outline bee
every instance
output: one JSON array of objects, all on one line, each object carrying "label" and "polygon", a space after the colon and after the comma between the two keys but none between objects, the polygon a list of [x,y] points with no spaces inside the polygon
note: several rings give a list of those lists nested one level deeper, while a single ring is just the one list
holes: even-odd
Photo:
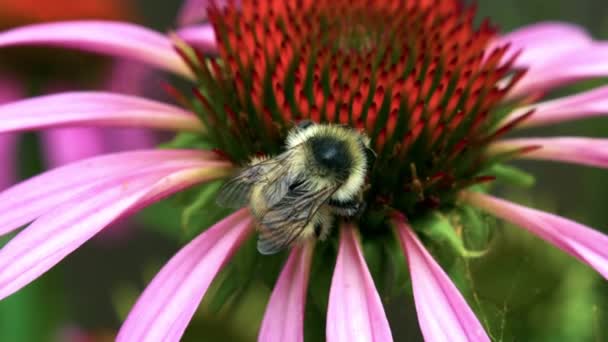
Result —
[{"label": "bee", "polygon": [[330,232],[335,216],[350,217],[357,215],[364,209],[363,192],[367,174],[375,160],[375,153],[370,147],[370,142],[367,136],[347,127],[336,125],[316,124],[309,121],[303,121],[288,132],[284,152],[274,157],[255,158],[234,177],[223,185],[218,196],[218,204],[228,207],[238,208],[248,205],[255,219],[259,233],[257,248],[261,254],[275,254],[295,242],[314,237],[324,240]]}]

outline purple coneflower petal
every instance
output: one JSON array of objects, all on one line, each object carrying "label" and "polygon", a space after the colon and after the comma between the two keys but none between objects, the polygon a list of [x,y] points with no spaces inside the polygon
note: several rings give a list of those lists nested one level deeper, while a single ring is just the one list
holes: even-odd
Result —
[{"label": "purple coneflower petal", "polygon": [[551,214],[516,204],[487,195],[479,193],[467,192],[462,197],[465,201],[478,208],[527,230],[543,239],[592,267],[601,274],[604,278],[608,279],[608,236],[576,222]]},{"label": "purple coneflower petal", "polygon": [[149,172],[172,172],[182,169],[193,167],[202,167],[206,165],[217,167],[227,167],[226,163],[212,160],[216,157],[212,152],[180,150],[151,150],[119,153],[92,158],[49,171],[18,184],[0,193],[0,235],[5,234],[30,222],[45,213],[66,202],[70,202],[99,183],[118,183],[131,177],[135,174]]},{"label": "purple coneflower petal", "polygon": [[79,160],[103,154],[105,149],[101,130],[94,128],[79,128],[66,128],[46,130],[41,133],[41,143],[43,152],[43,157],[48,168],[55,168]]},{"label": "purple coneflower petal", "polygon": [[392,334],[378,293],[362,253],[359,240],[354,228],[350,225],[346,225],[341,228],[340,246],[332,281],[329,298],[326,328],[327,341],[333,342],[340,341],[392,341]]},{"label": "purple coneflower petal", "polygon": [[521,67],[536,67],[562,54],[585,46],[590,44],[592,40],[588,33],[580,27],[575,25],[565,23],[553,22],[543,22],[520,28],[501,37],[492,44],[491,47],[502,46],[510,43],[510,47],[504,57],[505,61],[509,59],[519,52],[520,53],[514,65]]},{"label": "purple coneflower petal", "polygon": [[115,152],[131,150],[146,149],[152,148],[159,142],[159,138],[153,134],[154,132],[142,129],[132,128],[113,128],[109,129],[100,129],[104,143],[104,150],[106,153],[111,152]]},{"label": "purple coneflower petal", "polygon": [[605,77],[608,73],[608,43],[593,43],[575,50],[564,53],[546,63],[540,64],[536,67],[531,68],[527,74],[514,87],[508,95],[509,99],[520,97],[530,93],[547,91],[553,88],[583,79],[597,77]]},{"label": "purple coneflower petal", "polygon": [[538,103],[528,106],[519,108],[508,115],[507,120],[518,117],[534,109],[534,114],[529,118],[522,122],[517,128],[531,127],[597,116],[608,115],[608,86],[603,86],[589,91],[574,95],[544,102]]},{"label": "purple coneflower petal", "polygon": [[608,168],[608,139],[571,137],[557,137],[553,138],[526,138],[508,139],[497,142],[489,146],[488,153],[491,155],[515,150],[529,146],[540,146],[542,147],[525,153],[518,154],[515,158],[547,160],[573,163],[604,168]]},{"label": "purple coneflower petal", "polygon": [[218,272],[252,231],[252,220],[246,210],[240,210],[215,225],[204,232],[179,251],[162,269],[147,287],[136,303],[122,327],[117,337],[117,341],[178,341],[181,337],[210,284]]},{"label": "purple coneflower petal", "polygon": [[115,126],[146,127],[162,129],[192,131],[199,132],[203,129],[200,121],[195,115],[175,106],[138,97],[101,92],[68,92],[59,94],[43,96],[10,103],[0,106],[0,132],[20,131],[63,126],[82,126],[86,125],[99,126]]},{"label": "purple coneflower petal", "polygon": [[[114,93],[118,93],[126,95],[137,95],[141,96],[147,94],[155,95],[160,89],[154,86],[154,82],[150,82],[151,79],[158,77],[157,73],[148,67],[139,63],[122,59],[114,62],[105,84],[105,89],[109,89]],[[159,143],[158,133],[146,128],[109,128],[105,127],[97,130],[101,132],[105,153],[129,150],[152,148]]]},{"label": "purple coneflower petal", "polygon": [[490,341],[483,327],[459,291],[447,275],[424,247],[410,227],[403,220],[395,220],[396,231],[407,258],[410,271],[418,320],[423,335],[426,341]]},{"label": "purple coneflower petal", "polygon": [[174,49],[172,43],[166,36],[141,26],[127,23],[107,21],[67,21],[65,22],[37,24],[16,28],[0,33],[0,47],[24,45],[47,45],[68,47],[105,54],[112,56],[130,58],[147,63],[189,78],[193,77],[192,72]]},{"label": "purple coneflower petal", "polygon": [[[15,151],[16,151],[17,136],[13,134],[0,133],[0,190],[4,189],[14,182],[16,179],[17,160]],[[17,82],[9,79],[5,76],[0,79],[0,104],[17,99],[21,96],[20,88]]]},{"label": "purple coneflower petal", "polygon": [[257,341],[263,342],[280,341],[287,341],[300,342],[304,341],[304,323],[305,305],[312,254],[314,249],[314,243],[310,242],[302,245],[295,246],[292,250],[275,286],[268,304],[266,310]]},{"label": "purple coneflower petal", "polygon": [[178,14],[178,25],[183,26],[191,25],[204,20],[207,18],[207,8],[210,2],[209,0],[185,0]]},{"label": "purple coneflower petal", "polygon": [[213,27],[209,24],[204,24],[206,25],[192,26],[181,29],[176,32],[179,37],[192,46],[200,50],[205,53],[213,53],[217,52],[217,44],[215,34]]},{"label": "purple coneflower petal", "polygon": [[6,188],[13,183],[16,179],[16,172],[17,162],[15,150],[17,147],[17,139],[16,135],[12,134],[0,134],[0,191]]},{"label": "purple coneflower petal", "polygon": [[10,295],[41,275],[100,231],[115,220],[164,196],[171,194],[197,182],[201,182],[219,177],[212,167],[199,167],[184,169],[141,172],[119,181],[100,182],[41,216],[21,232],[0,250],[0,300]]}]

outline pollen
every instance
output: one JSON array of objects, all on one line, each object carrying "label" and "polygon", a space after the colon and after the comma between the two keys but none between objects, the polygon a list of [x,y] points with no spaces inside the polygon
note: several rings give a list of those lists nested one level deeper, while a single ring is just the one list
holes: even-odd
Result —
[{"label": "pollen", "polygon": [[378,156],[370,177],[369,201],[380,204],[389,203],[407,213],[422,206],[437,207],[462,187],[491,180],[492,175],[480,175],[490,162],[483,159],[483,151],[489,143],[521,122],[526,116],[500,127],[501,117],[495,109],[526,70],[513,70],[514,57],[504,60],[509,46],[500,46],[488,51],[487,46],[496,36],[496,29],[486,20],[476,27],[473,22],[475,7],[465,7],[455,0],[314,0],[244,0],[211,7],[208,17],[215,30],[219,54],[216,58],[199,58],[198,69],[200,87],[195,90],[198,107],[205,123],[223,133],[211,137],[231,159],[242,162],[259,153],[272,154],[280,152],[288,129],[301,120],[344,125],[365,133]]}]

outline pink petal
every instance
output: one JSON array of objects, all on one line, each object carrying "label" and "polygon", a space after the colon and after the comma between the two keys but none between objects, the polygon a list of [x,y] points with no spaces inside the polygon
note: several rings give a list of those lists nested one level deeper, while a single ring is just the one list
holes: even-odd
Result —
[{"label": "pink petal", "polygon": [[[158,77],[148,66],[129,60],[120,59],[114,61],[111,69],[104,83],[104,89],[109,89],[114,93],[118,93],[126,95],[136,95],[143,96],[146,92],[147,88],[158,85],[159,79],[154,80],[153,77]],[[156,87],[152,88],[156,90]]]},{"label": "pink petal", "polygon": [[345,225],[341,230],[340,247],[332,280],[329,299],[326,327],[327,341],[376,341],[380,342],[387,341],[392,341],[392,334],[380,298],[366,264],[361,250],[360,243],[355,228],[350,225]]},{"label": "pink petal", "polygon": [[217,52],[217,43],[215,33],[213,27],[209,24],[204,24],[206,25],[192,26],[181,29],[177,31],[177,35],[189,44],[205,53],[213,53]]},{"label": "pink petal", "polygon": [[0,134],[0,190],[2,190],[14,183],[16,179],[17,159],[16,157],[17,139],[16,135],[12,134]]},{"label": "pink petal", "polygon": [[488,152],[490,155],[514,150],[528,146],[543,146],[540,148],[532,151],[517,155],[517,158],[557,161],[573,163],[604,168],[608,168],[608,139],[568,137],[558,137],[554,138],[531,138],[509,139],[500,141],[489,146]]},{"label": "pink petal", "polygon": [[118,182],[114,181],[100,182],[83,192],[46,213],[11,240],[0,252],[0,300],[10,295],[41,275],[105,227],[120,217],[150,203],[150,201],[158,199],[159,195],[165,196],[181,189],[186,185],[207,180],[213,177],[200,167],[186,169],[140,172]]},{"label": "pink petal", "polygon": [[534,114],[528,119],[524,121],[520,127],[531,127],[543,125],[598,116],[603,116],[608,114],[608,86],[603,86],[592,90],[571,96],[559,98],[554,100],[538,103],[518,109],[509,114],[508,118],[513,118],[518,117],[534,109]]},{"label": "pink petal", "polygon": [[178,22],[180,26],[192,25],[193,24],[206,19],[207,17],[207,7],[209,4],[209,0],[185,0],[178,14]]},{"label": "pink petal", "polygon": [[42,132],[41,141],[43,152],[43,156],[48,167],[53,168],[104,153],[104,143],[101,130],[94,128],[63,128],[61,129],[55,129],[47,130]]},{"label": "pink petal", "polygon": [[161,141],[152,131],[135,128],[112,128],[110,129],[97,129],[101,132],[104,145],[104,151],[109,152],[113,152],[130,150],[145,149],[152,148]]},{"label": "pink petal", "polygon": [[[110,90],[115,93],[119,93],[127,95],[138,95],[140,96],[150,94],[153,98],[160,89],[154,87],[155,81],[152,80],[159,75],[146,66],[131,61],[119,60],[114,63],[106,81],[105,88]],[[156,132],[143,128],[105,128],[99,130],[101,133],[105,152],[114,152],[127,150],[151,148],[160,142]]]},{"label": "pink petal", "polygon": [[225,163],[213,161],[214,157],[213,153],[201,151],[171,150],[151,150],[120,153],[92,158],[49,171],[20,183],[5,191],[0,193],[0,235],[5,234],[35,219],[45,213],[66,202],[72,201],[91,188],[105,182],[116,183],[139,172],[170,172],[185,168],[208,165],[218,167],[226,167]]},{"label": "pink petal", "polygon": [[426,341],[491,341],[483,327],[459,291],[447,275],[420,242],[411,228],[402,220],[396,220],[395,224],[398,237],[408,261],[411,276],[418,321],[424,337]]},{"label": "pink petal", "polygon": [[215,225],[200,235],[183,248],[165,265],[148,286],[138,300],[121,329],[117,337],[117,341],[178,341],[181,337],[210,284],[218,272],[252,231],[252,220],[246,210],[240,210]]},{"label": "pink petal", "polygon": [[127,23],[107,21],[68,21],[62,22],[31,25],[17,28],[0,33],[0,47],[24,45],[46,45],[68,47],[105,54],[112,56],[130,58],[164,69],[189,78],[193,78],[192,73],[179,55],[173,48],[172,42],[164,35],[140,26]]},{"label": "pink petal", "polygon": [[592,267],[601,274],[604,278],[608,279],[608,236],[583,225],[555,215],[519,205],[487,195],[479,193],[468,192],[463,195],[463,199],[472,205],[487,212],[492,215],[505,220],[529,231]]},{"label": "pink petal", "polygon": [[283,341],[304,342],[304,323],[305,305],[311,260],[314,248],[314,243],[307,243],[293,248],[276,284],[267,307],[258,337],[258,341]]},{"label": "pink petal", "polygon": [[[16,180],[16,166],[17,160],[15,157],[15,151],[17,147],[17,136],[13,134],[0,134],[0,190],[3,190]],[[0,79],[0,103],[3,103],[14,100],[20,97],[21,93],[19,85],[16,81],[10,80],[6,77]]]},{"label": "pink petal", "polygon": [[608,75],[608,43],[594,43],[563,54],[562,54],[551,60],[530,70],[521,81],[517,83],[508,95],[508,99],[512,99],[532,93],[537,92],[544,92],[556,87],[584,79],[591,78],[604,77]]},{"label": "pink petal", "polygon": [[200,132],[202,129],[202,125],[195,115],[178,107],[138,97],[101,92],[67,92],[59,94],[43,96],[15,102],[0,106],[0,132],[20,131],[63,126],[81,126],[85,125],[102,126],[117,126],[146,127],[163,129],[182,130]]},{"label": "pink petal", "polygon": [[503,58],[506,60],[510,59],[516,52],[521,51],[514,65],[520,67],[537,67],[560,55],[580,48],[591,44],[592,40],[588,33],[582,28],[578,26],[566,23],[554,22],[543,22],[523,27],[515,31],[506,34],[495,41],[491,45],[490,51],[495,47],[510,44],[510,48]]}]

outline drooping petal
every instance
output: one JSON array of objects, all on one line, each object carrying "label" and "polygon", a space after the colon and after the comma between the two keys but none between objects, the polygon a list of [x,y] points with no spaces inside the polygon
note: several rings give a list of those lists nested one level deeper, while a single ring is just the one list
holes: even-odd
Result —
[{"label": "drooping petal", "polygon": [[213,27],[209,24],[204,24],[206,25],[192,26],[181,29],[177,31],[177,35],[181,38],[186,42],[196,48],[205,53],[213,53],[217,52],[217,43]]},{"label": "drooping petal", "polygon": [[546,63],[535,68],[531,68],[527,74],[517,83],[507,96],[507,99],[512,99],[536,92],[543,92],[570,83],[583,79],[590,78],[605,77],[608,73],[608,43],[593,43],[575,50],[562,54]]},{"label": "drooping petal", "polygon": [[209,4],[209,0],[185,0],[178,14],[178,25],[183,26],[191,25],[204,20],[207,18],[207,8]]},{"label": "drooping petal", "polygon": [[534,109],[534,114],[529,118],[522,122],[517,128],[531,127],[549,124],[598,116],[608,115],[608,86],[603,86],[589,91],[574,95],[531,105],[519,108],[508,115],[506,119],[518,117]]},{"label": "drooping petal", "polygon": [[492,215],[514,224],[529,231],[592,267],[608,280],[608,236],[576,222],[551,214],[516,204],[484,194],[468,192],[462,195],[462,199],[474,206],[487,212]]},{"label": "drooping petal", "polygon": [[293,248],[275,286],[268,304],[260,330],[258,338],[259,342],[283,341],[304,342],[304,323],[305,305],[312,254],[314,247],[314,243],[307,243]]},{"label": "drooping petal", "polygon": [[397,235],[407,258],[412,282],[415,303],[419,324],[423,335],[426,341],[491,341],[483,327],[459,291],[447,275],[424,247],[411,228],[407,225],[403,219],[396,219],[395,223]]},{"label": "drooping petal", "polygon": [[151,90],[157,90],[157,84],[154,84],[154,77],[158,76],[156,71],[145,65],[131,60],[119,59],[114,60],[105,80],[103,84],[103,89],[107,89],[114,93],[119,93],[125,95],[148,95],[147,93]]},{"label": "drooping petal", "polygon": [[359,240],[354,227],[347,225],[341,227],[340,247],[332,280],[329,299],[326,327],[326,340],[332,342],[361,341],[392,341],[392,334],[378,293],[362,253]]},{"label": "drooping petal", "polygon": [[16,180],[17,160],[15,151],[17,147],[17,138],[15,134],[0,134],[0,191],[6,188],[12,184]]},{"label": "drooping petal", "polygon": [[113,56],[134,59],[170,71],[188,78],[193,78],[192,72],[174,49],[172,43],[166,36],[138,25],[120,22],[106,21],[67,21],[62,22],[38,24],[20,27],[6,31],[0,33],[0,47],[27,45],[48,45],[74,48]]},{"label": "drooping petal", "polygon": [[[138,63],[121,59],[114,62],[106,80],[104,88],[109,90],[114,93],[118,93],[128,95],[137,95],[141,96],[146,95],[156,96],[159,90],[155,85],[154,79],[158,77],[158,72],[148,67]],[[105,127],[100,129],[104,146],[105,153],[129,150],[152,148],[160,142],[158,132],[145,128],[109,128]]]},{"label": "drooping petal", "polygon": [[43,157],[48,168],[54,168],[80,160],[102,154],[104,153],[104,143],[102,133],[98,128],[61,128],[42,131],[41,137],[41,147],[43,151]]},{"label": "drooping petal", "polygon": [[[16,150],[17,136],[13,134],[0,133],[0,190],[3,190],[16,180],[16,175],[17,165]],[[5,74],[0,80],[0,104],[17,99],[21,96],[21,90],[18,82],[8,78]]]},{"label": "drooping petal", "polygon": [[212,168],[198,167],[194,168],[136,173],[118,182],[100,182],[66,202],[46,213],[12,239],[0,252],[0,300],[10,295],[41,275],[115,220],[160,198],[180,190],[191,184],[217,178],[218,174]]},{"label": "drooping petal", "polygon": [[566,23],[556,22],[543,22],[523,27],[515,31],[506,34],[495,41],[490,45],[489,52],[494,47],[510,44],[510,47],[504,57],[505,61],[509,59],[519,52],[520,54],[515,62],[515,66],[522,67],[536,67],[540,66],[544,63],[563,54],[591,44],[592,39],[584,29],[578,26]]},{"label": "drooping petal", "polygon": [[163,129],[192,131],[199,132],[203,129],[200,122],[195,115],[175,106],[138,97],[101,92],[68,92],[59,94],[43,96],[10,103],[0,106],[0,132],[20,131],[63,126],[84,126],[88,125],[101,126],[146,127]]},{"label": "drooping petal", "polygon": [[489,155],[510,151],[529,146],[543,146],[528,152],[516,155],[517,158],[545,160],[566,162],[598,167],[604,168],[608,168],[608,139],[571,137],[556,137],[554,138],[526,138],[508,139],[497,142],[489,146],[488,151]]},{"label": "drooping petal", "polygon": [[252,231],[252,220],[246,210],[240,210],[215,225],[204,232],[179,251],[162,269],[151,282],[138,300],[121,329],[117,337],[117,341],[178,341],[181,337],[210,284],[218,272]]},{"label": "drooping petal", "polygon": [[0,193],[0,235],[5,234],[30,222],[43,214],[68,201],[72,201],[82,193],[101,182],[117,183],[135,173],[147,172],[174,171],[184,168],[202,166],[226,167],[226,163],[214,161],[215,157],[212,153],[201,151],[173,150],[149,150],[118,153],[84,160],[49,171],[18,184]]}]

